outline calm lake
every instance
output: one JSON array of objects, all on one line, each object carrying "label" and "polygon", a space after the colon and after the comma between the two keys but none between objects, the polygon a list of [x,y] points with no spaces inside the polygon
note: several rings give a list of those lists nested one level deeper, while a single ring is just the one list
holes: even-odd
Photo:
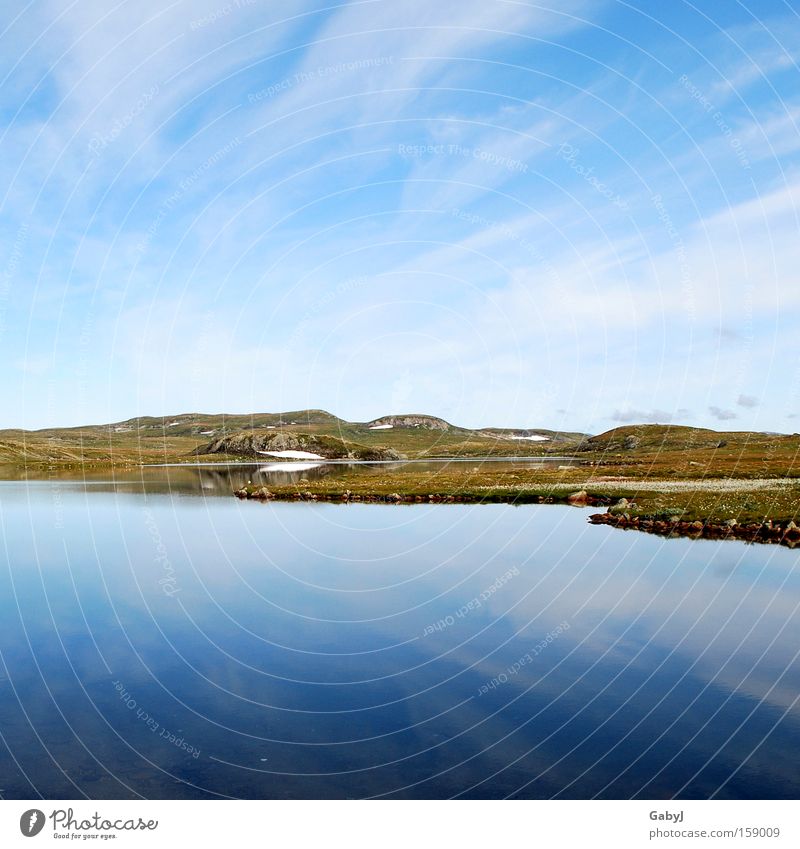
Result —
[{"label": "calm lake", "polygon": [[255,503],[231,497],[235,483],[337,473],[335,465],[280,470],[265,464],[259,467],[152,468],[119,477],[0,481],[0,795],[4,798],[406,797],[523,798],[798,798],[800,794],[800,574],[797,552],[780,547],[663,538],[587,524],[588,510],[560,506]]}]

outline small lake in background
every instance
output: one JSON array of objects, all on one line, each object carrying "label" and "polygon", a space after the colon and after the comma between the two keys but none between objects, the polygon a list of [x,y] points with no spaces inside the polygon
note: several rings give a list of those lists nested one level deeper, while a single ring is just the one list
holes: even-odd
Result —
[{"label": "small lake in background", "polygon": [[800,663],[800,577],[798,553],[782,547],[665,538],[586,524],[591,510],[546,505],[377,505],[238,501],[230,492],[241,483],[337,474],[337,464],[289,470],[259,466],[150,468],[86,478],[0,481],[0,795],[4,798],[343,798],[347,797],[474,798],[797,798],[800,794]]}]

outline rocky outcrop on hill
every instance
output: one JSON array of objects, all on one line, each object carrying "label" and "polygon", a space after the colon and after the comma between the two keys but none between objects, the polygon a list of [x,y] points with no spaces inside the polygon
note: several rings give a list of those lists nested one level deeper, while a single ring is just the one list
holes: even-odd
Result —
[{"label": "rocky outcrop on hill", "polygon": [[354,443],[349,443],[335,437],[282,431],[278,432],[266,431],[249,431],[224,436],[196,449],[194,453],[198,455],[221,454],[259,458],[266,452],[300,451],[318,455],[326,459],[385,460],[396,460],[405,458],[392,448],[378,447],[373,448]]},{"label": "rocky outcrop on hill", "polygon": [[712,430],[674,425],[628,425],[615,428],[598,435],[582,440],[575,450],[581,452],[612,452],[633,451],[638,449],[655,451],[672,450],[698,450],[725,447],[727,442],[720,439],[721,433]]},{"label": "rocky outcrop on hill", "polygon": [[367,423],[369,427],[381,427],[390,426],[394,428],[419,428],[444,431],[452,429],[452,425],[440,418],[432,416],[415,414],[409,414],[407,415],[391,415],[380,418]]}]

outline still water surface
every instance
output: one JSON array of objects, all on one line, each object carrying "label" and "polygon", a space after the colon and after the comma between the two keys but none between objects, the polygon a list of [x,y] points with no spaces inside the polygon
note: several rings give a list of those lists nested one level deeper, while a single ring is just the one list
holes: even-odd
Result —
[{"label": "still water surface", "polygon": [[257,476],[336,474],[335,467],[281,471],[262,468],[152,469],[90,480],[0,481],[0,795],[6,798],[411,797],[629,798],[800,797],[800,663],[800,577],[797,553],[784,548],[661,538],[586,524],[587,511],[562,506],[454,505],[395,506],[240,502],[231,496],[232,485]]}]

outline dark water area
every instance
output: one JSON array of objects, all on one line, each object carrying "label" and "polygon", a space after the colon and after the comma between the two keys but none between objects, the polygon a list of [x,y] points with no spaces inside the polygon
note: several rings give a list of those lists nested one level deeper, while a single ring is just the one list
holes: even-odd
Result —
[{"label": "dark water area", "polygon": [[435,505],[398,506],[240,502],[231,496],[232,483],[269,475],[337,473],[314,470],[274,471],[262,466],[232,469],[152,469],[86,479],[0,482],[0,793],[3,798],[343,798],[347,797],[474,798],[797,798],[800,794],[800,663],[800,577],[797,552],[777,547],[671,539],[587,525],[585,510],[561,506]]}]

